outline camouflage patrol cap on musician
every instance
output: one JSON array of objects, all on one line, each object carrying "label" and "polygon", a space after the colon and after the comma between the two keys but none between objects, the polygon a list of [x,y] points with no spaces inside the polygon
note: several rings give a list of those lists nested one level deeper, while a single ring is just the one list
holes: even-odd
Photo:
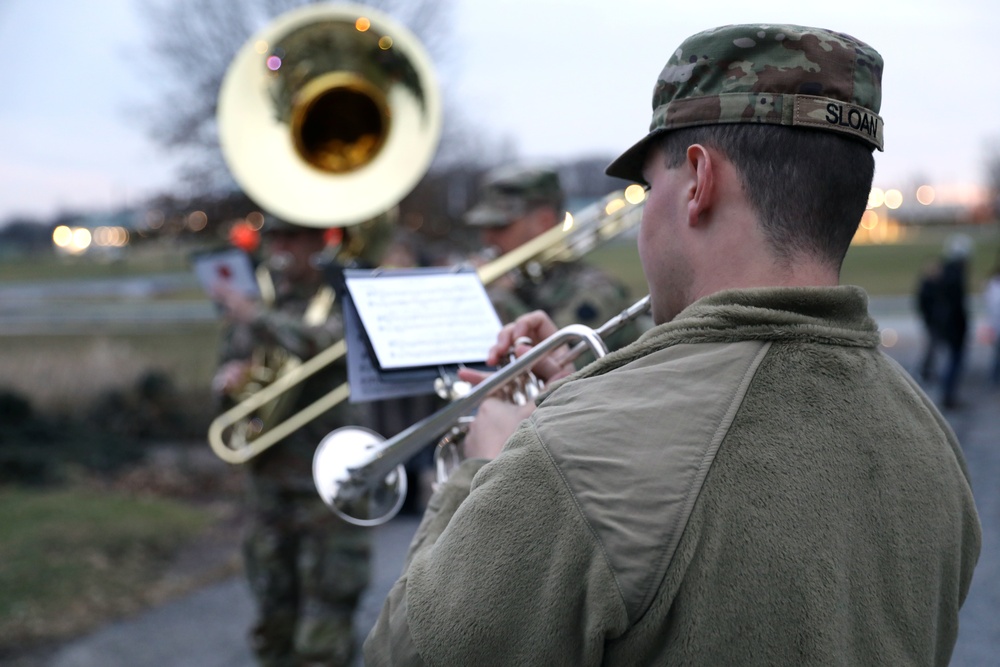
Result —
[{"label": "camouflage patrol cap on musician", "polygon": [[496,169],[488,173],[482,185],[480,200],[464,217],[468,225],[486,227],[503,226],[524,215],[537,206],[545,204],[562,208],[564,196],[558,173],[550,169],[518,166],[509,166]]},{"label": "camouflage patrol cap on musician", "polygon": [[879,115],[883,61],[879,53],[865,43],[844,34],[816,28],[790,25],[759,24],[725,26],[696,34],[684,41],[668,60],[655,85],[652,104],[653,114],[649,133],[608,166],[606,174],[640,182],[645,155],[652,139],[670,130],[693,126],[732,123],[763,123],[833,131],[859,140],[874,148],[883,149],[883,121]]}]

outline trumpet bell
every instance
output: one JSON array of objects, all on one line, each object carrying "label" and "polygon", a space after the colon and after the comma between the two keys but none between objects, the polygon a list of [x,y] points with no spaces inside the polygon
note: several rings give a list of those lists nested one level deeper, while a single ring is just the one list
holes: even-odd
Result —
[{"label": "trumpet bell", "polygon": [[279,217],[297,224],[320,227],[352,225],[369,219],[395,206],[416,184],[428,168],[437,146],[441,128],[441,99],[429,56],[409,30],[377,11],[358,5],[318,5],[303,6],[280,16],[245,43],[225,74],[218,101],[219,141],[233,178],[258,205]]},{"label": "trumpet bell", "polygon": [[400,463],[387,475],[372,484],[359,482],[352,476],[352,472],[370,459],[373,453],[378,451],[384,439],[376,433],[361,427],[344,427],[331,432],[321,441],[314,454],[313,463],[313,475],[318,493],[325,503],[340,517],[351,524],[368,527],[380,525],[394,517],[401,508],[407,494],[407,478],[404,466]]}]

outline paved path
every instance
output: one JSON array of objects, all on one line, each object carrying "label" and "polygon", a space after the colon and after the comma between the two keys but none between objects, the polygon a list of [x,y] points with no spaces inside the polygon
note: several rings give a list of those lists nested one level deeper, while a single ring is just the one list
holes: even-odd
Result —
[{"label": "paved path", "polygon": [[[241,579],[231,579],[150,611],[134,619],[117,623],[66,645],[48,660],[46,667],[252,667],[253,663],[244,638],[251,621],[251,601]],[[985,375],[990,351],[982,344],[972,347],[968,372],[963,385],[963,408],[945,413],[964,447],[984,530],[983,550],[970,595],[962,611],[960,636],[952,664],[958,667],[986,667],[1000,663],[1000,483],[1000,392],[989,388]],[[359,635],[367,634],[377,615],[383,599],[398,575],[408,542],[416,527],[416,518],[401,517],[375,530],[374,581],[362,603],[357,623]],[[911,317],[897,309],[886,309],[879,319],[884,332],[893,331],[898,341],[887,351],[909,369],[914,368],[919,351],[920,335]],[[925,387],[935,399],[936,387]]]},{"label": "paved path", "polygon": [[[47,667],[255,667],[247,642],[246,633],[253,619],[251,598],[243,579],[238,577],[227,580],[143,614],[131,620],[114,623],[99,631],[68,644],[49,660]],[[418,522],[418,518],[401,516],[375,530],[375,541],[372,584],[362,600],[356,621],[359,643],[374,624],[386,595],[401,572],[402,560]]]}]

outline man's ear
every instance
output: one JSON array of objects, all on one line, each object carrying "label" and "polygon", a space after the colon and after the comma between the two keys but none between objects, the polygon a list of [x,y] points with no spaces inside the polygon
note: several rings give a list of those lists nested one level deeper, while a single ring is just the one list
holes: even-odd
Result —
[{"label": "man's ear", "polygon": [[716,195],[716,187],[717,165],[712,153],[701,144],[693,144],[687,148],[686,159],[691,179],[688,191],[688,225],[695,226],[702,224],[706,219],[707,214],[712,209]]}]

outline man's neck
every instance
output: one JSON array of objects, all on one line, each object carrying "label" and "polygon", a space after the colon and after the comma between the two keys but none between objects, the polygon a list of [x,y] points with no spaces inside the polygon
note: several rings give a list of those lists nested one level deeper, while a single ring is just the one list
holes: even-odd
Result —
[{"label": "man's neck", "polygon": [[693,285],[692,302],[696,300],[723,290],[769,287],[831,287],[839,284],[839,271],[828,263],[817,261],[813,256],[804,256],[800,255],[788,261],[775,260],[755,263],[737,261],[724,266],[720,266],[718,270],[705,272],[698,276]]}]

